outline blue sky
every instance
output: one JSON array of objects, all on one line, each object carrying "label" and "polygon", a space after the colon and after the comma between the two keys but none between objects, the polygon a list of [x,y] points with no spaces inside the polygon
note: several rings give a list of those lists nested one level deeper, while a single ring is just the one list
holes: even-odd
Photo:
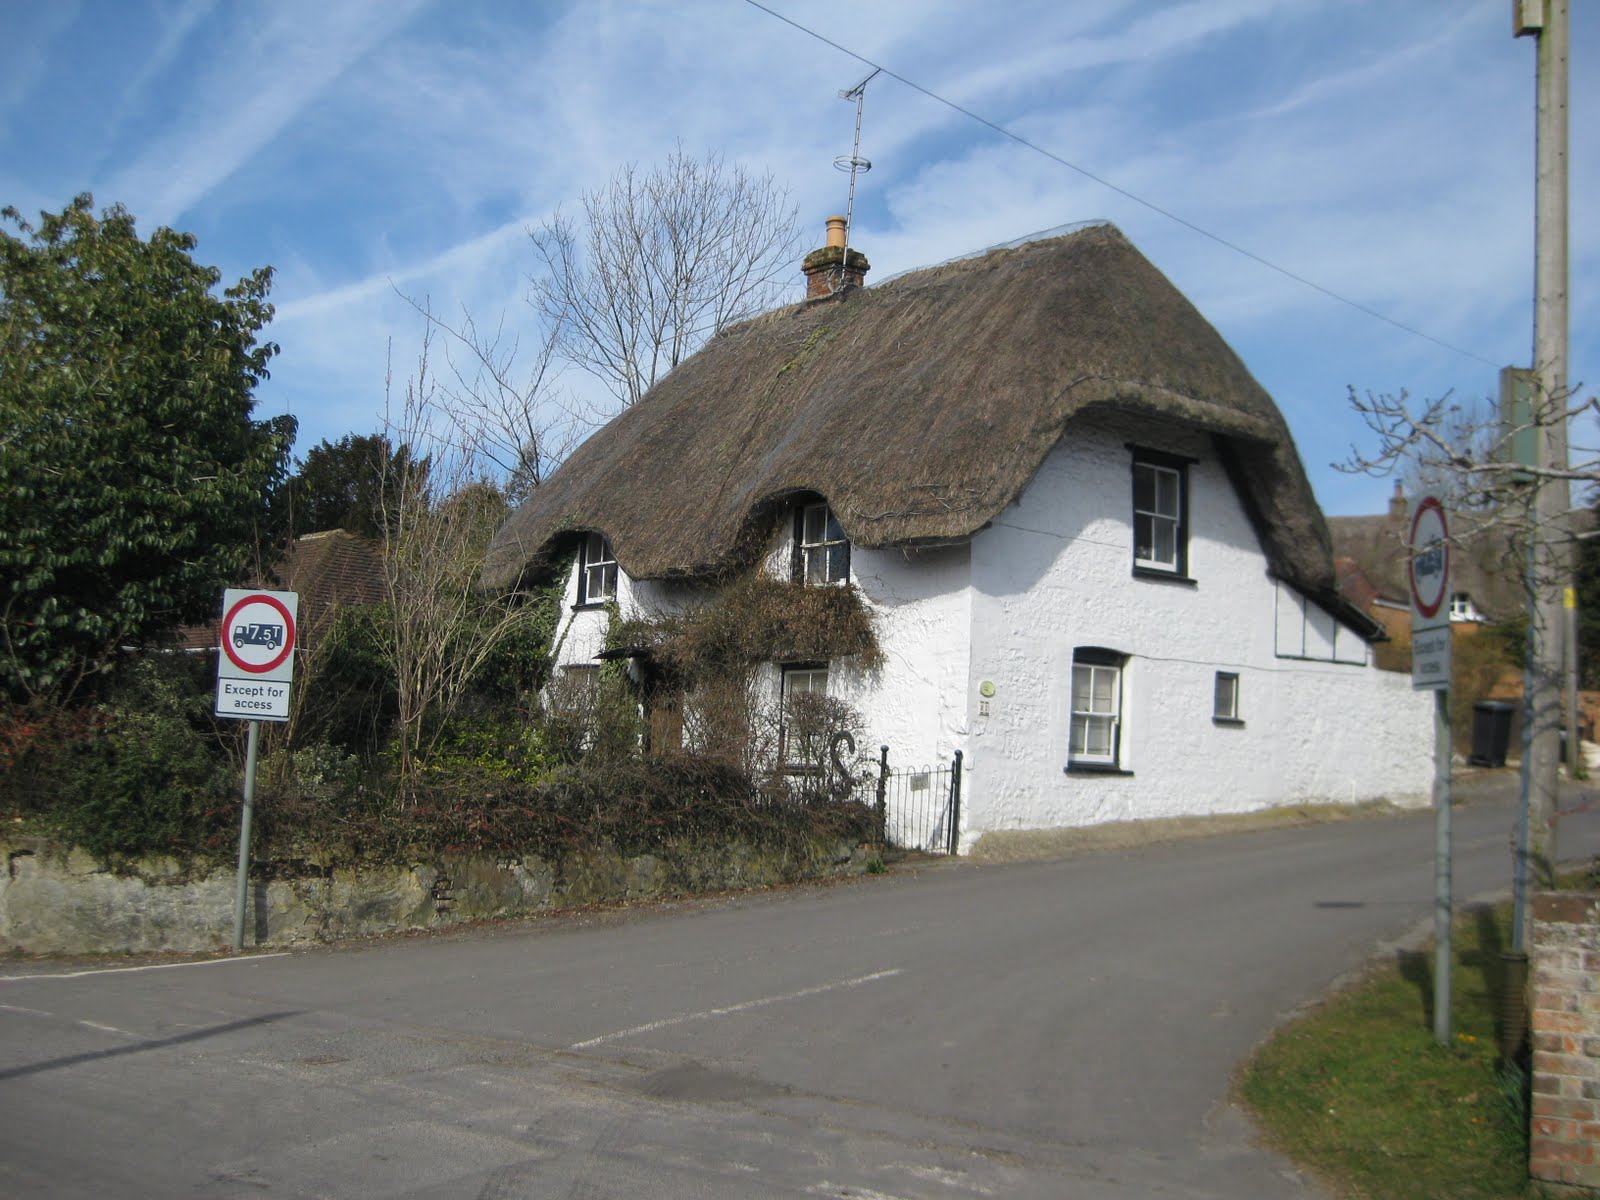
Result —
[{"label": "blue sky", "polygon": [[[1451,350],[1338,303],[1000,135],[888,76],[868,87],[862,151],[875,168],[860,180],[853,243],[870,255],[875,279],[1079,220],[1112,219],[1213,321],[1283,408],[1323,506],[1331,514],[1380,511],[1393,483],[1338,474],[1328,464],[1374,443],[1347,406],[1346,389],[1488,397],[1499,365],[1531,358],[1534,41],[1512,38],[1506,0],[1197,0],[1175,3],[1057,0],[996,2],[763,0],[768,7],[1140,197],[1324,287],[1467,352]],[[867,73],[861,62],[742,0],[523,2],[488,0],[166,0],[11,1],[0,46],[0,204],[57,211],[82,190],[130,208],[145,233],[164,223],[197,235],[197,256],[233,279],[262,264],[276,268],[273,378],[258,391],[258,416],[290,411],[301,421],[298,447],[381,426],[387,356],[403,374],[420,344],[419,319],[397,292],[534,337],[526,277],[536,266],[526,229],[604,183],[620,163],[656,164],[678,145],[771,172],[791,189],[811,246],[821,243],[823,217],[843,209],[847,179],[831,162],[850,150],[855,109],[837,96]],[[1573,4],[1571,135],[1571,380],[1600,391],[1600,82],[1598,6]],[[556,385],[581,398],[594,386],[571,370]]]}]

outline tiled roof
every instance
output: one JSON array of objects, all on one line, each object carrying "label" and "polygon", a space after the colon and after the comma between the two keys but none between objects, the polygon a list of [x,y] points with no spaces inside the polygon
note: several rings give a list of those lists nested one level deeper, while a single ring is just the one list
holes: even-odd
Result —
[{"label": "tiled roof", "polygon": [[[261,577],[248,581],[265,589],[297,592],[300,596],[298,611],[299,635],[297,642],[303,648],[311,643],[326,626],[338,608],[381,603],[386,598],[381,547],[378,542],[338,529],[302,535],[293,542],[285,556]],[[186,650],[207,650],[217,646],[217,620],[204,625],[183,627],[179,634],[179,647]]]}]

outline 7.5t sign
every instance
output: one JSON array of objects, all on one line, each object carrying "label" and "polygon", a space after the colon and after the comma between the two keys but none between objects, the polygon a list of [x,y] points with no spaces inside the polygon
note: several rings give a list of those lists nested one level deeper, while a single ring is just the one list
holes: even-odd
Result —
[{"label": "7.5t sign", "polygon": [[229,589],[224,594],[222,622],[220,628],[216,702],[214,709],[216,716],[250,720],[287,721],[296,636],[298,593]]}]

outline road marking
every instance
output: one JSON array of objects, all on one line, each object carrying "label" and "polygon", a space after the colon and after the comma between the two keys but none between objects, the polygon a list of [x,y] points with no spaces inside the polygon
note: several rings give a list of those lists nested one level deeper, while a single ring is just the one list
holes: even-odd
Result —
[{"label": "road marking", "polygon": [[54,1020],[54,1014],[41,1010],[20,1006],[0,1004],[0,1009],[50,1018]]},{"label": "road marking", "polygon": [[78,1020],[77,1023],[83,1026],[100,1031],[111,1033],[131,1038],[137,1036],[131,1032],[115,1027],[87,1020]]},{"label": "road marking", "polygon": [[155,964],[117,968],[103,968],[63,973],[43,973],[0,976],[0,982],[19,982],[31,980],[46,980],[69,979],[103,974],[141,972],[166,969],[189,968],[223,965],[234,965],[287,956],[290,952],[276,952],[236,958],[207,960],[196,962]]},{"label": "road marking", "polygon": [[573,1044],[569,1050],[582,1050],[624,1037],[653,1031],[685,1023],[734,1014],[787,1001],[799,999],[841,989],[854,987],[901,974],[903,969],[894,968],[854,978],[811,987],[781,995],[760,998],[733,1005],[684,1014],[613,1032]]},{"label": "road marking", "polygon": [[65,1019],[81,1026],[103,1032],[111,1033],[130,1038],[138,1036],[128,1031],[115,1027],[83,1019],[61,1018],[51,1012],[20,1006],[0,1004],[0,1010],[10,1011],[35,1015],[53,1020]]}]

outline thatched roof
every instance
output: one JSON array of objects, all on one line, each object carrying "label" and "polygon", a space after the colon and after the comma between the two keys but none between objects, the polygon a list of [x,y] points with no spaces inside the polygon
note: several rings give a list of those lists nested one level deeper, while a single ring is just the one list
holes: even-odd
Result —
[{"label": "thatched roof", "polygon": [[1281,414],[1231,349],[1185,297],[1112,226],[1097,225],[778,310],[724,331],[575,451],[499,531],[485,568],[486,583],[503,586],[582,530],[607,534],[623,569],[636,578],[696,577],[715,573],[751,550],[751,534],[785,497],[804,491],[825,496],[852,542],[867,547],[946,542],[971,536],[1013,501],[1075,417],[1101,406],[1176,421],[1211,432],[1253,518],[1275,572],[1313,594],[1328,595],[1334,585],[1327,531]]}]

